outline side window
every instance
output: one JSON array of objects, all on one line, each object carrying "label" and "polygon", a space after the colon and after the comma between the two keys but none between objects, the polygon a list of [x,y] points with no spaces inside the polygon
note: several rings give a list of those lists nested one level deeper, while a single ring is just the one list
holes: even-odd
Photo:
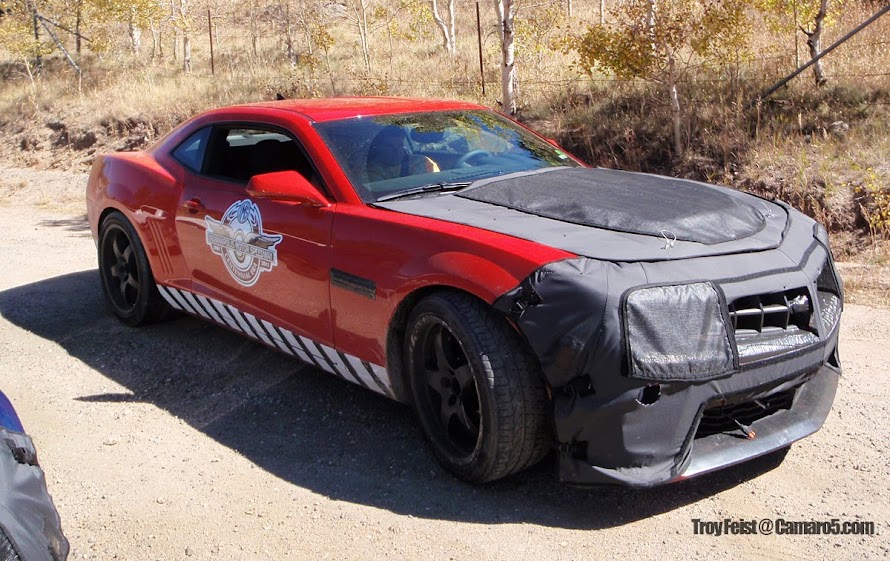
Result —
[{"label": "side window", "polygon": [[211,127],[205,127],[192,134],[175,149],[172,154],[175,159],[184,166],[197,173],[201,172],[208,139],[211,131]]},{"label": "side window", "polygon": [[255,175],[266,173],[291,170],[299,173],[317,186],[321,185],[317,175],[302,149],[289,136],[270,128],[239,127],[216,127],[210,141],[211,148],[205,171],[207,174],[239,182],[245,182]]}]

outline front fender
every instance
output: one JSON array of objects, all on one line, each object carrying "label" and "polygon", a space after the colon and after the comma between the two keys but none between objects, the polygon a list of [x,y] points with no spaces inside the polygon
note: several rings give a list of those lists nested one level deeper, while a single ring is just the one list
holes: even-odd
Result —
[{"label": "front fender", "polygon": [[406,263],[399,271],[399,276],[411,280],[398,291],[401,299],[409,293],[428,286],[445,286],[465,291],[490,304],[503,294],[516,286],[520,279],[492,261],[473,254],[457,251],[443,251]]}]

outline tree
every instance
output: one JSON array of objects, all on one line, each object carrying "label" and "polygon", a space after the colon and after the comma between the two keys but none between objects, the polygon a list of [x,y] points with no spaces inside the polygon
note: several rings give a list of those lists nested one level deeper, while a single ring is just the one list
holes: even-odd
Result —
[{"label": "tree", "polygon": [[161,7],[157,0],[0,0],[6,16],[0,20],[0,43],[14,56],[30,64],[29,57],[39,65],[42,57],[54,51],[59,52],[66,62],[80,75],[80,55],[85,42],[93,52],[102,52],[110,46],[112,33],[119,33],[121,23],[126,25],[129,46],[134,53],[138,52],[141,42],[142,29],[152,24],[161,14]]},{"label": "tree", "polygon": [[498,18],[498,27],[502,58],[501,76],[502,94],[502,104],[505,112],[509,115],[515,115],[517,111],[516,95],[517,77],[515,63],[515,34],[514,30],[515,10],[515,0],[494,0],[495,7]]},{"label": "tree", "polygon": [[[815,16],[812,30],[801,29],[807,37],[807,42],[809,49],[811,58],[816,58],[821,52],[821,38],[828,6],[828,0],[820,0],[819,4],[819,8]],[[817,86],[823,86],[827,81],[825,77],[821,59],[815,62],[813,66],[814,76]]]},{"label": "tree", "polygon": [[562,47],[563,29],[565,22],[565,11],[560,3],[545,3],[523,4],[517,8],[517,16],[514,21],[514,30],[516,42],[514,57],[520,59],[527,75],[543,76],[546,71],[541,67],[548,61],[552,62],[554,53],[558,53]]},{"label": "tree", "polygon": [[[821,43],[823,31],[827,25],[831,23],[828,12],[829,8],[829,0],[758,0],[754,3],[764,14],[768,23],[775,31],[790,30],[796,34],[799,30],[805,37],[811,59],[815,58],[821,53],[822,47]],[[817,86],[822,86],[827,82],[821,58],[813,64],[814,81]],[[842,5],[844,0],[835,0],[834,5]]]},{"label": "tree", "polygon": [[113,23],[118,22],[126,24],[128,44],[131,51],[135,54],[139,53],[141,48],[142,31],[162,16],[163,9],[160,3],[156,0],[76,0],[76,26],[86,31],[88,35],[99,38],[100,46],[90,45],[100,51],[109,41],[108,36],[113,28]]},{"label": "tree", "polygon": [[38,5],[35,0],[16,0],[11,2],[2,2],[3,18],[0,22],[0,44],[14,56],[24,62],[29,75],[33,79],[30,69],[30,59],[33,58],[38,67],[41,65],[43,56],[57,50],[80,78],[81,69],[62,40],[67,35],[77,35],[60,16],[65,14],[60,5]]},{"label": "tree", "polygon": [[447,18],[442,18],[439,12],[437,0],[430,0],[433,19],[442,36],[443,48],[449,55],[456,55],[455,26],[455,0],[446,0],[446,12]]},{"label": "tree", "polygon": [[13,57],[22,61],[33,81],[30,63],[32,59],[39,65],[41,57],[52,52],[52,47],[41,40],[39,21],[36,17],[36,12],[31,2],[20,0],[2,1],[3,16],[0,20],[0,46],[4,47]]},{"label": "tree", "polygon": [[362,56],[367,74],[372,74],[371,45],[372,35],[381,30],[385,30],[390,38],[390,50],[393,51],[393,26],[403,9],[407,8],[412,2],[407,1],[395,2],[376,2],[372,0],[346,0],[344,4],[346,9],[344,16],[348,23],[354,27],[358,33]]},{"label": "tree", "polygon": [[373,21],[373,12],[371,8],[369,0],[349,0],[346,2],[347,10],[347,18],[356,29],[359,36],[359,41],[366,70],[370,74],[372,70],[370,52],[370,26]]},{"label": "tree", "polygon": [[[180,38],[182,37],[183,71],[187,73],[191,71],[191,43],[192,17],[190,13],[191,0],[139,0],[151,3],[156,2],[156,10],[145,20],[155,35],[155,22],[165,23],[170,26],[172,32],[171,53],[173,61],[177,61]],[[158,35],[157,40],[159,53],[163,50],[160,46],[161,39]],[[120,0],[95,0],[98,1],[115,2]]]},{"label": "tree", "polygon": [[682,116],[678,86],[688,78],[690,69],[696,66],[729,62],[746,48],[750,29],[745,0],[627,0],[612,10],[614,23],[592,25],[569,47],[577,52],[581,66],[591,72],[595,68],[606,70],[623,79],[640,78],[665,86],[669,94],[672,120],[674,153],[678,156],[683,153]]}]

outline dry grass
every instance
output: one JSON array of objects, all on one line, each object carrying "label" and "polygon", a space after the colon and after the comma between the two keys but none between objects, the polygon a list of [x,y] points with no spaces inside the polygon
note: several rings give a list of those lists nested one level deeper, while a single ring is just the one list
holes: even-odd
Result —
[{"label": "dry grass", "polygon": [[844,282],[845,294],[845,299],[850,302],[872,305],[890,306],[890,243],[885,241],[876,243],[871,247],[857,255],[851,256],[847,260],[838,263],[838,270]]}]

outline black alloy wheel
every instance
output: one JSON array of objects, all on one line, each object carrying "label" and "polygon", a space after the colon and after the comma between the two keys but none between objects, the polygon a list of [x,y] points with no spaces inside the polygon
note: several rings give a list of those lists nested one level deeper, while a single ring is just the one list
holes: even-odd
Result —
[{"label": "black alloy wheel", "polygon": [[161,296],[154,281],[144,248],[132,225],[118,212],[113,212],[103,220],[100,230],[98,249],[99,271],[106,302],[114,315],[127,325],[135,326],[160,320],[168,315],[171,309]]},{"label": "black alloy wheel", "polygon": [[458,456],[467,456],[474,451],[479,442],[481,415],[478,391],[471,367],[462,348],[446,324],[439,319],[425,331],[420,346],[424,364],[423,378],[426,386],[421,389],[419,398],[426,400],[424,408],[432,413],[430,421],[435,425],[434,433],[441,446],[453,449],[452,453]]},{"label": "black alloy wheel", "polygon": [[463,480],[479,483],[501,478],[526,468],[541,460],[549,449],[552,439],[550,404],[537,361],[525,343],[506,321],[483,302],[467,294],[449,291],[443,291],[426,297],[415,306],[408,319],[405,344],[407,374],[414,406],[421,429],[433,453],[444,467]]}]

